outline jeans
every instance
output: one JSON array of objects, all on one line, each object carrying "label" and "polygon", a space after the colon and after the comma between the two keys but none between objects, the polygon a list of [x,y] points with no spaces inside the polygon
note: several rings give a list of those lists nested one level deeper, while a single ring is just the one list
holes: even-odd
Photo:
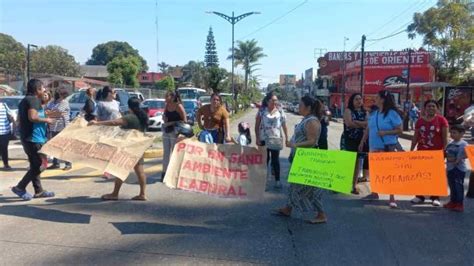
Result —
[{"label": "jeans", "polygon": [[[53,165],[58,166],[60,165],[60,161],[56,158],[53,158]],[[51,132],[51,134],[50,138],[53,138],[61,132]],[[63,161],[65,162],[65,166],[68,167],[68,166],[70,167],[72,166],[71,162]]]},{"label": "jeans", "polygon": [[211,144],[221,144],[223,143],[219,141],[219,130],[215,129],[217,130],[202,130],[199,135],[198,138],[200,142]]},{"label": "jeans", "polygon": [[280,167],[279,156],[280,152],[279,150],[275,150],[267,149],[267,166],[270,161],[271,158],[271,166],[275,176],[275,180],[278,181],[280,180]]},{"label": "jeans", "polygon": [[41,155],[37,152],[41,149],[42,145],[35,143],[22,140],[23,148],[28,158],[30,164],[30,168],[24,176],[17,185],[16,187],[21,190],[26,190],[27,185],[32,182],[34,188],[35,194],[41,193],[43,190],[40,179],[40,173],[41,173],[40,169],[42,162]]},{"label": "jeans", "polygon": [[466,173],[462,171],[455,167],[454,169],[448,171],[448,182],[450,190],[450,201],[454,203],[463,203],[464,193],[464,181],[465,175]]},{"label": "jeans", "polygon": [[163,171],[161,172],[165,173],[168,167],[171,155],[173,151],[174,147],[176,143],[177,135],[175,131],[171,131],[173,132],[167,133],[163,131],[163,138],[162,136],[163,142],[163,147],[164,151],[163,158]]},{"label": "jeans", "polygon": [[9,140],[11,135],[9,134],[5,134],[7,135],[0,135],[0,155],[1,155],[4,167],[8,166],[9,165],[8,158],[9,160],[8,149]]}]

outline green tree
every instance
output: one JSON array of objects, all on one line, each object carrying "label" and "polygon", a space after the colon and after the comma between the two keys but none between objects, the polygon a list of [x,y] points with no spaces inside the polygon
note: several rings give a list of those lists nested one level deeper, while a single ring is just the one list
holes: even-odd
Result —
[{"label": "green tree", "polygon": [[[259,60],[267,56],[263,52],[263,48],[259,47],[256,40],[252,39],[253,40],[243,42],[238,40],[237,46],[234,50],[234,55],[235,65],[241,65],[244,71],[244,91],[247,91],[248,87],[248,83],[249,77],[252,72],[252,67],[254,67]],[[232,54],[227,58],[232,60]],[[229,50],[232,52],[232,49]]]},{"label": "green tree", "polygon": [[207,69],[207,78],[206,76],[207,83],[207,87],[211,89],[213,93],[217,93],[221,92],[219,88],[220,83],[228,76],[228,74],[226,70],[222,68],[216,67],[211,67]]},{"label": "green tree", "polygon": [[107,69],[109,73],[109,77],[108,79],[110,83],[120,85],[130,86],[135,88],[139,86],[139,81],[138,83],[137,75],[142,68],[140,58],[133,56],[123,57],[125,56],[120,56],[115,58],[107,64]]},{"label": "green tree", "polygon": [[45,47],[41,47],[35,50],[31,51],[31,58],[30,60],[31,72],[38,73],[54,74],[59,75],[76,77],[80,75],[79,64],[80,63],[76,62],[73,56],[69,54],[67,50],[59,46],[49,45]]},{"label": "green tree", "polygon": [[192,82],[194,86],[198,87],[199,88],[206,88],[206,69],[203,61],[190,61],[184,66],[183,67],[183,82]]},{"label": "green tree", "polygon": [[160,68],[161,73],[166,73],[164,74],[168,73],[168,72],[170,65],[164,62],[162,62],[158,64],[159,70]]},{"label": "green tree", "polygon": [[174,80],[171,76],[168,76],[160,80],[155,83],[155,89],[162,90],[171,91],[175,89],[175,85]]},{"label": "green tree", "polygon": [[437,6],[429,9],[422,13],[415,13],[413,19],[413,23],[409,25],[407,29],[409,38],[413,39],[418,35],[423,36],[423,44],[434,50],[436,54],[435,63],[437,69],[439,80],[457,83],[463,80],[462,76],[470,66],[472,62],[472,55],[474,48],[474,16],[472,11],[467,3],[461,3],[460,1],[446,0],[439,0]]},{"label": "green tree", "polygon": [[218,56],[217,54],[215,41],[212,29],[210,26],[207,38],[206,47],[205,58],[204,60],[206,68],[217,67],[219,66]]},{"label": "green tree", "polygon": [[5,68],[6,71],[15,73],[19,74],[24,72],[25,68],[25,48],[22,44],[18,42],[11,36],[1,33],[0,34],[0,67]]},{"label": "green tree", "polygon": [[98,44],[93,50],[91,58],[85,63],[88,65],[106,65],[117,57],[126,57],[133,56],[138,58],[140,62],[141,67],[140,71],[147,71],[148,69],[147,63],[144,58],[140,56],[139,51],[133,48],[129,43],[125,42],[114,41],[110,41],[106,43]]}]

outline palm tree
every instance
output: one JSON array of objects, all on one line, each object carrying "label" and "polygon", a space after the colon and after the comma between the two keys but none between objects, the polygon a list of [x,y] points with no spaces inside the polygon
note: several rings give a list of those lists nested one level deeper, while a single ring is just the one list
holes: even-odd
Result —
[{"label": "palm tree", "polygon": [[[262,58],[267,56],[263,52],[263,48],[259,47],[256,40],[252,39],[253,40],[243,42],[241,41],[237,41],[237,47],[234,48],[234,58],[236,66],[241,65],[244,70],[244,91],[247,91],[248,87],[248,83],[249,77],[252,72],[252,70],[257,64],[256,63]],[[232,54],[227,58],[228,59],[232,59]],[[231,54],[233,49],[230,49]]]}]

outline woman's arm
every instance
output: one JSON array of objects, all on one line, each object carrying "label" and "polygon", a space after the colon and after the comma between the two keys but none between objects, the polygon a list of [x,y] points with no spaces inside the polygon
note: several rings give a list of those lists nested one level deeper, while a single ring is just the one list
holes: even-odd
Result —
[{"label": "woman's arm", "polygon": [[178,106],[177,110],[179,114],[182,119],[183,122],[187,123],[187,115],[185,110],[182,104],[178,104]]},{"label": "woman's arm", "polygon": [[419,132],[416,128],[415,126],[415,130],[414,135],[412,139],[410,151],[414,151],[414,150],[418,144],[419,136]]},{"label": "woman's arm", "polygon": [[201,130],[205,129],[204,128],[202,121],[202,119],[201,119],[203,115],[202,114],[202,108],[203,108],[205,107],[201,107],[200,110],[199,108],[196,114],[196,118],[195,118],[197,121],[198,125]]},{"label": "woman's arm", "polygon": [[361,126],[359,126],[353,121],[351,111],[348,109],[346,109],[344,113],[344,123],[347,127],[352,128],[358,128]]},{"label": "woman's arm", "polygon": [[313,147],[318,143],[320,132],[321,126],[319,122],[315,120],[311,121],[310,121],[305,125],[306,135],[307,140],[303,142],[293,144],[292,146],[295,147],[309,147],[309,148]]},{"label": "woman's arm", "polygon": [[369,133],[369,129],[367,126],[364,131],[363,137],[362,138],[359,144],[358,151],[361,152],[364,150],[365,142],[366,144],[368,137]]},{"label": "woman's arm", "polygon": [[88,125],[96,125],[113,126],[126,126],[127,124],[126,120],[122,119],[124,118],[119,118],[119,119],[104,121],[97,121],[93,120],[88,123]]},{"label": "woman's arm", "polygon": [[402,134],[403,130],[402,129],[402,125],[400,125],[396,127],[392,130],[384,130],[386,131],[380,130],[378,133],[378,135],[382,137],[386,135],[398,135]]},{"label": "woman's arm", "polygon": [[225,138],[225,139],[227,142],[231,142],[232,140],[230,134],[230,120],[228,116],[227,116],[224,121]]},{"label": "woman's arm", "polygon": [[442,130],[443,148],[444,147],[443,149],[447,147],[446,146],[448,145],[448,135],[449,127],[448,129],[449,125],[448,127],[443,127]]},{"label": "woman's arm", "polygon": [[288,142],[288,131],[287,127],[286,122],[282,124],[283,131],[285,136],[285,143]]}]

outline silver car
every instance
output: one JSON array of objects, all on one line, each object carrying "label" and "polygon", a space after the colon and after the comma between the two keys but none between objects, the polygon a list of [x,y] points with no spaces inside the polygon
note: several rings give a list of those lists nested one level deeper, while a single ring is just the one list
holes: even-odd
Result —
[{"label": "silver car", "polygon": [[5,103],[11,111],[12,116],[16,119],[17,119],[18,112],[18,108],[19,104],[21,101],[25,96],[3,96],[1,97],[0,98],[0,102]]}]

